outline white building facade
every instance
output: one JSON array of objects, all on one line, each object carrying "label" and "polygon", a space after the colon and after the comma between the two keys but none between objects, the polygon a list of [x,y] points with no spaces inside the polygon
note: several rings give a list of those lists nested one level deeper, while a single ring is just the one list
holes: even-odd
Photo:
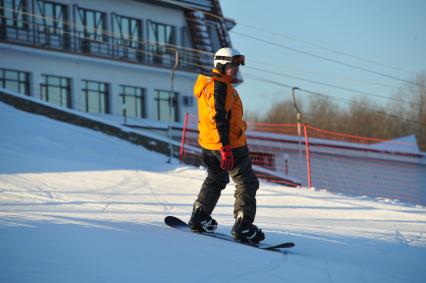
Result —
[{"label": "white building facade", "polygon": [[224,46],[232,46],[227,32],[234,26],[234,21],[223,18],[218,0],[157,1],[105,0],[0,0],[0,87],[8,89],[58,105],[84,112],[121,115],[125,110],[127,117],[144,118],[163,121],[181,122],[186,112],[195,113],[197,107],[193,97],[193,85],[198,73],[211,70],[213,51]]}]

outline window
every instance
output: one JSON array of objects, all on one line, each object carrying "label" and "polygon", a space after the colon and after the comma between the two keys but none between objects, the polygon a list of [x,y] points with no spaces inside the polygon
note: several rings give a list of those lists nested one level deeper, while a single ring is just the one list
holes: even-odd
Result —
[{"label": "window", "polygon": [[106,27],[106,14],[102,12],[98,11],[92,10],[76,7],[76,30],[77,36],[79,40],[79,45],[82,52],[89,52],[101,54],[106,52],[108,55],[108,45],[109,47],[108,38],[105,33]]},{"label": "window", "polygon": [[144,90],[143,88],[128,86],[120,85],[120,95],[122,98],[123,105],[127,106],[126,107],[127,115],[131,117],[137,117],[142,118],[146,117],[145,114],[145,103]]},{"label": "window", "polygon": [[156,96],[155,100],[157,101],[157,119],[163,121],[173,121],[178,122],[179,120],[178,103],[178,93],[174,92],[173,93],[169,91],[160,90],[156,90]]},{"label": "window", "polygon": [[182,97],[183,103],[183,105],[188,107],[192,107],[194,104],[194,96],[184,96]]},{"label": "window", "polygon": [[35,21],[36,41],[40,44],[46,45],[50,47],[61,48],[65,48],[69,46],[69,37],[67,23],[67,8],[65,5],[42,0],[38,0],[35,7],[37,12],[40,16],[35,16]]},{"label": "window", "polygon": [[196,62],[195,58],[194,54],[195,55],[191,49],[193,48],[192,43],[191,37],[189,31],[186,27],[182,27],[181,30],[181,38],[182,46],[187,48],[188,49],[184,49],[184,51],[179,54],[180,58],[179,63],[180,66],[188,68],[193,69],[197,68],[198,62]]},{"label": "window", "polygon": [[64,77],[55,76],[49,75],[42,75],[43,82],[41,85],[41,99],[49,102],[54,104],[66,107],[71,108],[71,79]]},{"label": "window", "polygon": [[123,16],[112,14],[113,32],[114,54],[120,58],[131,59],[139,61],[143,59],[143,54],[141,51],[143,47],[142,42],[142,25],[140,20]]},{"label": "window", "polygon": [[28,17],[27,4],[27,0],[2,0],[0,2],[1,6],[1,10],[2,26],[6,26],[15,28],[24,29],[28,29]]},{"label": "window", "polygon": [[213,50],[217,50],[221,48],[222,46],[219,34],[219,29],[218,24],[210,22],[212,23],[207,23],[208,32],[210,36],[212,46]]},{"label": "window", "polygon": [[4,69],[0,69],[0,87],[23,94],[30,96],[30,73],[28,72]]},{"label": "window", "polygon": [[158,64],[165,64],[170,65],[174,64],[175,51],[174,48],[167,47],[167,45],[176,45],[175,27],[171,25],[164,24],[152,22],[149,22],[149,41],[150,49],[152,53],[152,59],[153,63]]},{"label": "window", "polygon": [[82,100],[81,110],[86,112],[95,113],[109,113],[109,96],[108,85],[107,83],[85,80],[83,80]]}]

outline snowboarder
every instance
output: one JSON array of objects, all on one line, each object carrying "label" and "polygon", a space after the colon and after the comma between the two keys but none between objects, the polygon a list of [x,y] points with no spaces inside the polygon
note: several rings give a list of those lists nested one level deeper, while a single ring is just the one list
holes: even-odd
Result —
[{"label": "snowboarder", "polygon": [[221,48],[214,54],[214,67],[209,77],[200,73],[194,86],[194,94],[198,99],[199,135],[198,141],[202,148],[202,158],[207,167],[208,174],[194,203],[191,218],[188,224],[193,232],[213,232],[217,227],[217,222],[210,216],[214,209],[223,190],[229,182],[229,174],[236,184],[234,210],[235,223],[232,229],[232,235],[235,240],[247,243],[257,243],[265,239],[264,233],[253,224],[256,212],[256,192],[259,186],[259,181],[252,168],[252,164],[247,146],[245,133],[247,126],[243,118],[243,108],[241,99],[232,84],[236,82],[239,66],[245,64],[245,57],[238,50],[231,48]]}]

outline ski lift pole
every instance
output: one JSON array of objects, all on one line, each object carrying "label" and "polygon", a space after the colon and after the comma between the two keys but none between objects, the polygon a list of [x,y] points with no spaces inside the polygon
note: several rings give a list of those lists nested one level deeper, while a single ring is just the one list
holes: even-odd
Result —
[{"label": "ski lift pole", "polygon": [[301,155],[301,113],[300,109],[297,104],[296,100],[295,91],[299,89],[298,87],[292,87],[292,90],[293,104],[297,112],[297,116],[296,114],[297,120],[297,128],[299,139],[299,158]]},{"label": "ski lift pole", "polygon": [[179,53],[177,48],[175,48],[175,61],[174,65],[172,69],[171,78],[171,91],[173,94],[174,88],[174,82],[175,72],[179,64]]},{"label": "ski lift pole", "polygon": [[[177,48],[175,48],[175,61],[171,74],[171,85],[169,97],[169,118],[172,119],[172,108],[174,107],[175,103],[174,88],[174,84],[175,72],[179,64],[179,53]],[[170,154],[167,163],[171,163],[171,160],[173,156],[174,151],[173,153],[172,136],[172,129],[170,123],[168,127],[169,144],[169,148]]]}]

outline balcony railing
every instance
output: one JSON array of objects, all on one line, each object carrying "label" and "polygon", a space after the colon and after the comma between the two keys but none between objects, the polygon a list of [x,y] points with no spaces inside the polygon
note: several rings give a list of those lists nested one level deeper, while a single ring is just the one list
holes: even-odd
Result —
[{"label": "balcony railing", "polygon": [[50,50],[60,51],[64,52],[111,59],[134,63],[166,68],[172,68],[175,64],[176,52],[178,52],[178,69],[194,72],[199,72],[202,68],[207,70],[210,66],[202,66],[201,62],[205,62],[206,57],[212,57],[212,55],[198,52],[192,49],[178,46],[125,38],[107,33],[102,35],[65,28],[52,27],[27,21],[23,23],[16,24],[16,19],[13,23],[11,19],[2,18],[0,22],[0,41]]}]

